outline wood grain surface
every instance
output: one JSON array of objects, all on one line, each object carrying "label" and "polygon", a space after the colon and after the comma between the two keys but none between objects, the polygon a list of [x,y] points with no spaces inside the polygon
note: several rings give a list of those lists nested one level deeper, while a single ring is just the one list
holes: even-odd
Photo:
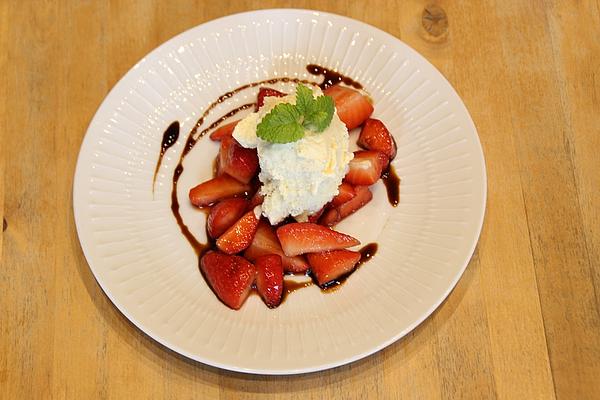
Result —
[{"label": "wood grain surface", "polygon": [[[36,1],[0,0],[0,213],[4,221],[0,241],[0,399],[182,398],[223,399],[283,398],[298,399],[600,399],[600,3],[596,0],[377,1],[360,2],[294,1]],[[224,371],[187,360],[150,340],[114,308],[95,281],[81,251],[74,225],[71,196],[74,169],[81,141],[91,118],[111,87],[138,59],[174,35],[203,22],[235,12],[272,7],[310,8],[341,14],[372,24],[402,39],[432,62],[450,81],[464,101],[478,129],[488,168],[488,204],[483,231],[476,251],[462,279],[447,300],[428,320],[399,342],[363,360],[328,371],[289,377],[253,376]]]}]

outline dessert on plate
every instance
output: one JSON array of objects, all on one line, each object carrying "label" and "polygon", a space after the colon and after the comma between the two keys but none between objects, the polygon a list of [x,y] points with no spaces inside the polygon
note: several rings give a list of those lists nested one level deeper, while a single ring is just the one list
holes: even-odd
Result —
[{"label": "dessert on plate", "polygon": [[[370,187],[384,175],[396,153],[396,142],[382,121],[370,118],[374,108],[369,97],[355,89],[337,84],[324,89],[298,82],[293,93],[284,93],[265,86],[259,88],[255,110],[244,118],[220,126],[209,135],[212,140],[220,142],[214,178],[199,184],[188,192],[192,204],[208,211],[206,231],[211,244],[200,256],[200,268],[208,284],[223,303],[233,309],[240,309],[254,287],[268,307],[275,308],[281,303],[284,293],[284,274],[309,274],[321,288],[329,287],[354,271],[363,258],[361,252],[349,249],[360,244],[357,239],[334,229],[336,224],[367,204],[372,198]],[[361,150],[351,152],[349,130],[361,127],[357,143]]]}]

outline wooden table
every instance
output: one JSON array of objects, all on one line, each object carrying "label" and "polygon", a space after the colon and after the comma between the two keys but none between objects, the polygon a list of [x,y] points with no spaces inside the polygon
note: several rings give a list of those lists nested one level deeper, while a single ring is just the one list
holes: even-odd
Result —
[{"label": "wooden table", "polygon": [[[197,2],[191,1],[31,1],[5,0],[0,2],[0,123],[0,213],[4,219],[0,241],[0,399],[93,398],[238,398],[359,399],[369,398],[476,399],[599,399],[600,395],[600,7],[599,1],[437,1],[373,1],[363,2],[289,1]],[[244,10],[290,6],[336,12],[370,23],[402,39],[436,65],[462,96],[478,128],[488,166],[488,204],[483,233],[468,269],[447,301],[425,322],[405,338],[374,355],[353,364],[320,373],[286,377],[251,376],[220,370],[192,362],[158,345],[129,323],[108,300],[93,278],[80,248],[73,220],[71,188],[77,154],[88,123],[110,88],[139,58],[175,34],[217,17]]]}]

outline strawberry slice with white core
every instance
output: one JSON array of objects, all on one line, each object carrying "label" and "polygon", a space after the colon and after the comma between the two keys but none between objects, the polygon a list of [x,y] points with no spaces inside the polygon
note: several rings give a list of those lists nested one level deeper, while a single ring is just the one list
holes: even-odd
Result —
[{"label": "strawberry slice with white core", "polygon": [[242,257],[228,255],[213,251],[210,251],[201,257],[200,267],[207,281],[217,296],[224,304],[233,309],[239,309],[245,301],[249,294],[256,275],[256,270],[255,266]]},{"label": "strawberry slice with white core", "polygon": [[219,164],[218,169],[220,174],[225,173],[244,183],[248,183],[257,174],[259,163],[256,149],[248,149],[243,147],[232,137],[226,137],[222,139],[219,154]]},{"label": "strawberry slice with white core", "polygon": [[305,259],[300,256],[290,257],[286,256],[282,249],[278,239],[273,229],[270,224],[263,220],[262,219],[259,223],[253,240],[249,247],[245,250],[244,255],[249,261],[254,261],[259,257],[263,255],[274,254],[281,256],[284,269],[286,273],[303,273],[307,271],[309,266]]},{"label": "strawberry slice with white core", "polygon": [[307,255],[311,270],[315,277],[319,285],[323,285],[329,282],[337,279],[346,274],[350,273],[361,258],[361,254],[358,252],[346,250],[334,250],[317,253],[311,253]]},{"label": "strawberry slice with white core", "polygon": [[237,221],[240,219],[246,210],[248,202],[242,198],[231,198],[220,201],[211,208],[207,221],[207,229],[209,236],[216,239],[220,236]]},{"label": "strawberry slice with white core", "polygon": [[246,213],[222,235],[221,235],[216,242],[217,247],[223,252],[227,254],[234,254],[244,250],[250,245],[254,237],[259,221],[256,217],[253,210]]},{"label": "strawberry slice with white core", "polygon": [[327,227],[313,223],[306,222],[304,223],[292,223],[279,227],[276,232],[284,252],[288,256],[294,256],[307,253],[312,253],[340,249],[346,248],[360,244],[358,240],[348,235],[332,230]]},{"label": "strawberry slice with white core", "polygon": [[377,151],[363,150],[354,152],[354,157],[349,164],[349,169],[344,179],[348,183],[355,185],[373,185],[380,177],[384,168],[387,166],[388,160],[387,156]]},{"label": "strawberry slice with white core", "polygon": [[358,145],[368,150],[378,151],[388,156],[390,160],[394,158],[397,150],[395,141],[389,131],[383,123],[383,122],[377,119],[367,119],[364,124],[357,142]]},{"label": "strawberry slice with white core", "polygon": [[226,174],[222,175],[202,183],[191,189],[189,193],[189,197],[192,204],[199,207],[202,207],[210,205],[217,201],[227,198],[242,195],[251,189],[250,185],[241,182]]},{"label": "strawberry slice with white core", "polygon": [[239,120],[237,120],[230,123],[223,125],[222,126],[218,128],[209,135],[210,139],[214,141],[220,141],[225,138],[228,137],[232,137],[233,131]]},{"label": "strawberry slice with white core", "polygon": [[256,283],[256,287],[259,294],[265,303],[270,308],[275,308],[281,303],[283,291],[283,269],[281,257],[275,254],[271,254],[267,255],[261,256],[255,260],[255,266],[257,270]]},{"label": "strawberry slice with white core", "polygon": [[352,214],[369,202],[373,197],[372,193],[367,186],[356,186],[354,189],[355,197],[344,203],[327,211],[320,220],[320,224],[327,226],[332,226],[338,223],[338,222]]},{"label": "strawberry slice with white core", "polygon": [[346,126],[348,130],[350,130],[359,126],[371,115],[374,109],[373,106],[368,97],[353,89],[338,85],[327,88],[324,92],[324,94],[332,97],[334,101],[337,113],[340,119]]}]

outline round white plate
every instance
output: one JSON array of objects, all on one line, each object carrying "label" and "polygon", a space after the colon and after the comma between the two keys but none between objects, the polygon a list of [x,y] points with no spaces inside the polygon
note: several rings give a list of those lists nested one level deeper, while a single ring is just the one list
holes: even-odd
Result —
[{"label": "round white plate", "polygon": [[[474,250],[483,221],[486,192],[485,162],[474,124],[460,99],[444,77],[420,55],[394,37],[364,23],[336,15],[306,10],[266,10],[229,16],[198,26],[166,42],[135,65],[109,93],[91,122],[81,148],[74,181],[74,211],[79,238],[91,269],[109,299],[138,327],[161,344],[192,359],[221,368],[251,373],[274,374],[304,373],[338,366],[367,356],[398,340],[430,315],[456,285]],[[374,188],[374,200],[336,228],[359,238],[364,243],[377,242],[380,250],[336,291],[324,295],[315,285],[292,293],[278,309],[268,309],[257,296],[251,296],[239,312],[228,309],[215,297],[199,272],[196,255],[180,231],[170,209],[171,180],[188,133],[204,109],[221,94],[247,83],[282,76],[316,79],[305,68],[309,62],[332,68],[362,83],[375,101],[375,117],[383,120],[397,139],[398,153],[393,163],[401,178],[401,205],[391,208],[380,183]],[[219,148],[205,136],[186,158],[177,193],[185,222],[200,239],[204,238],[204,215],[188,205],[187,190],[211,176],[211,163]],[[152,194],[152,179],[164,130],[176,119],[182,126],[178,142],[166,153]],[[254,101],[256,89],[244,91],[218,108],[206,122],[241,104]]]}]

